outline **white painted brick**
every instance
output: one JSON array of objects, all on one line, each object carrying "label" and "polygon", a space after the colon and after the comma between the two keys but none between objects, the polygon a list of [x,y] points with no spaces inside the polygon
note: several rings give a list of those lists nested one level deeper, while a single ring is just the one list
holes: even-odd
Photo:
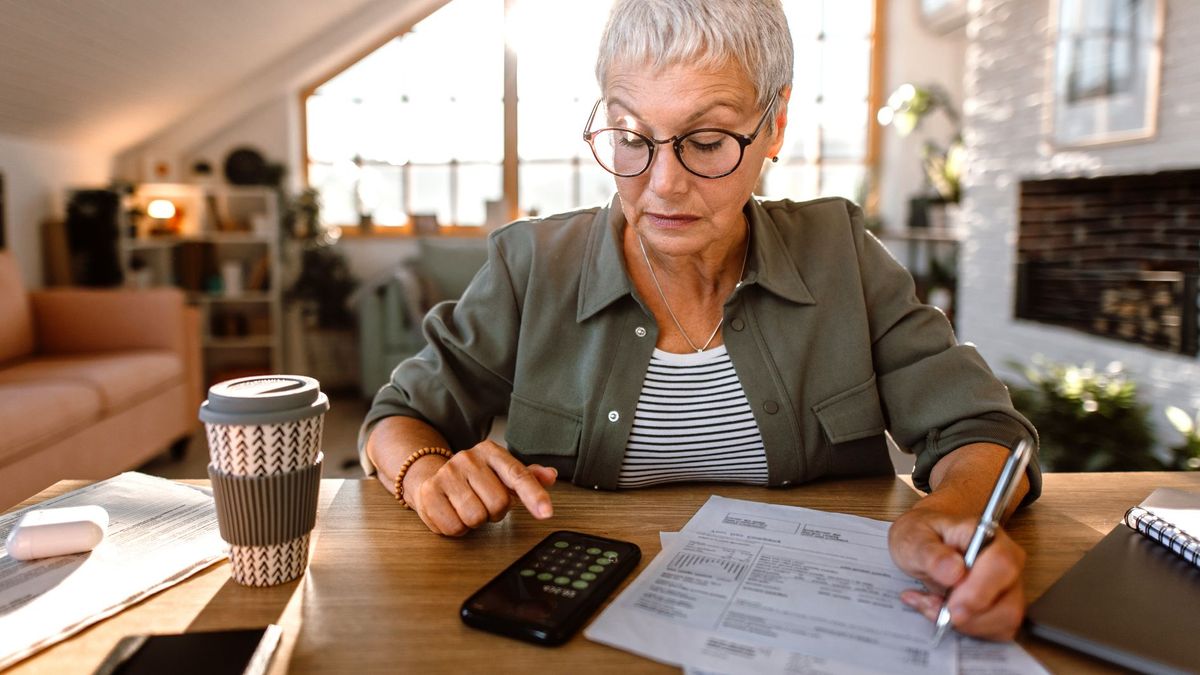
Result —
[{"label": "white painted brick", "polygon": [[1014,360],[1027,363],[1036,352],[1058,361],[1103,364],[1120,360],[1140,384],[1143,400],[1150,404],[1161,445],[1177,445],[1179,438],[1162,416],[1165,405],[1200,406],[1200,363],[1196,358],[1179,356],[1013,318],[1018,182],[1024,178],[1152,172],[1168,168],[1200,168],[1200,39],[1200,2],[1174,1],[1168,3],[1157,137],[1148,141],[1056,152],[1049,140],[1050,95],[1046,80],[1052,56],[1052,0],[983,0],[972,2],[972,18],[967,30],[970,41],[966,51],[964,130],[970,161],[964,194],[963,213],[969,237],[963,248],[958,322],[961,340],[974,342],[995,371],[1012,379],[1016,375],[1005,364]]}]

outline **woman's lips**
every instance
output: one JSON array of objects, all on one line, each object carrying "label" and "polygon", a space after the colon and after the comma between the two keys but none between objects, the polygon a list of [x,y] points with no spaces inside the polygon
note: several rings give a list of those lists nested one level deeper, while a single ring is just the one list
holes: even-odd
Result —
[{"label": "woman's lips", "polygon": [[651,225],[661,228],[678,228],[687,226],[698,220],[697,216],[685,214],[661,214],[648,212],[644,215]]}]

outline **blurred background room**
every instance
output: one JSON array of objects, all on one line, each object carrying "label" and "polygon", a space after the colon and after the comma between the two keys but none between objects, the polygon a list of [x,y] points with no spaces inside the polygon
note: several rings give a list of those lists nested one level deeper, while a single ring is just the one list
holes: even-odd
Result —
[{"label": "blurred background room", "polygon": [[[483,261],[486,233],[514,219],[604,204],[614,193],[612,177],[596,164],[580,135],[598,93],[592,62],[610,0],[232,0],[211,3],[170,0],[53,3],[9,0],[0,11],[0,424],[10,431],[0,443],[1,508],[64,478],[100,478],[133,468],[168,477],[204,477],[208,451],[195,412],[209,384],[241,375],[284,372],[315,376],[332,398],[325,439],[326,476],[360,476],[355,435],[371,398],[397,362],[422,348],[420,319],[432,304],[459,296]],[[795,74],[784,153],[762,171],[758,193],[769,199],[850,198],[866,208],[870,228],[914,275],[918,297],[942,309],[962,340],[974,343],[1042,433],[1042,462],[1048,471],[1200,469],[1197,285],[1200,255],[1200,49],[1187,37],[1200,30],[1200,4],[1181,0],[784,0],[795,44]],[[896,454],[897,471],[911,471],[911,456]]]}]

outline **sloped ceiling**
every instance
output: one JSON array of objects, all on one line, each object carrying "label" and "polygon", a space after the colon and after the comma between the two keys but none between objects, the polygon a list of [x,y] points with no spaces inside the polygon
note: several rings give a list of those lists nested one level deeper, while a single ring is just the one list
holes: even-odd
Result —
[{"label": "sloped ceiling", "polygon": [[0,134],[86,147],[112,153],[140,141],[272,61],[280,58],[371,0],[0,0]]}]

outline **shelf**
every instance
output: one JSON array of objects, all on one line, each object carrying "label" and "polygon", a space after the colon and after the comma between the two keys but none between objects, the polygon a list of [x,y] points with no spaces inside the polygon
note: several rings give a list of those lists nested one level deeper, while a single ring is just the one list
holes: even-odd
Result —
[{"label": "shelf", "polygon": [[206,336],[204,340],[205,347],[216,349],[272,348],[275,348],[275,340],[273,336],[267,335],[261,336],[233,337],[218,337]]},{"label": "shelf", "polygon": [[952,228],[910,228],[901,230],[883,230],[875,233],[880,240],[913,241],[946,242],[961,242],[964,234]]},{"label": "shelf", "polygon": [[271,303],[274,299],[273,295],[268,291],[255,291],[232,296],[204,294],[196,294],[192,299],[196,302],[202,304],[230,304],[253,303]]},{"label": "shelf", "polygon": [[125,240],[121,243],[129,250],[163,249],[170,248],[183,243],[196,242],[209,242],[225,244],[244,244],[269,245],[272,241],[272,235],[267,233],[249,232],[204,232],[195,234],[179,235],[144,236]]},{"label": "shelf", "polygon": [[[283,349],[280,323],[283,303],[280,274],[280,206],[277,192],[267,187],[146,183],[138,186],[125,205],[130,214],[120,228],[120,252],[127,275],[142,287],[174,285],[185,291],[189,302],[199,310],[200,340],[206,382],[235,371],[278,372],[283,368]],[[150,202],[161,198],[173,203],[177,215],[154,221],[145,216]],[[226,287],[244,291],[233,296],[209,290]],[[173,228],[159,235],[151,231]]]}]

